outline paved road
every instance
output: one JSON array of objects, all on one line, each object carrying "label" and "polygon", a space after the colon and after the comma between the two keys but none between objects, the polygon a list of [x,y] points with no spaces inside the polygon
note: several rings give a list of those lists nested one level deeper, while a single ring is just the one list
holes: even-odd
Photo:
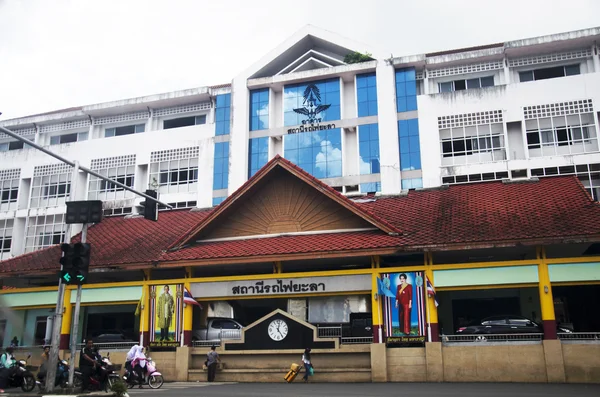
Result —
[{"label": "paved road", "polygon": [[600,397],[600,384],[596,385],[539,384],[475,383],[444,383],[440,384],[428,383],[388,383],[384,384],[350,383],[308,383],[296,382],[292,384],[280,383],[265,384],[261,383],[199,383],[167,383],[159,390],[141,389],[134,389],[130,390],[131,397],[150,396],[155,393],[157,397],[196,397],[200,396],[221,397],[279,397],[283,396],[338,397],[376,397],[395,396],[460,397],[563,397],[567,396],[582,397]]}]

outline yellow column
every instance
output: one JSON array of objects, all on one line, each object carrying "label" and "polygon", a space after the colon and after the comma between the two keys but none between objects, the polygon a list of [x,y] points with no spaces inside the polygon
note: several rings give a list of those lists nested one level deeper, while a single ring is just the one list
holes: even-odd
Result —
[{"label": "yellow column", "polygon": [[378,288],[379,268],[380,264],[379,260],[379,256],[375,256],[372,262],[372,312],[373,339],[374,343],[383,343],[383,331],[381,305],[381,301],[384,297],[378,296]]},{"label": "yellow column", "polygon": [[149,342],[149,321],[150,323],[149,314],[149,306],[148,308],[149,300],[149,285],[145,283],[142,286],[141,306],[139,315],[140,321],[139,320],[140,346],[146,346]]},{"label": "yellow column", "polygon": [[72,312],[73,307],[71,303],[71,289],[65,289],[64,294],[63,304],[62,306],[64,309],[61,326],[60,337],[59,349],[68,349],[70,344],[70,338],[72,319]]},{"label": "yellow column", "polygon": [[549,274],[545,248],[542,246],[537,248],[538,270],[538,274],[539,282],[538,286],[540,298],[540,304],[544,335],[544,339],[557,339],[556,324],[552,291]]},{"label": "yellow column", "polygon": [[[431,334],[431,342],[439,342],[439,334],[438,313],[437,308],[435,305],[435,299],[427,294],[427,306],[426,304],[428,326],[428,330]],[[431,266],[433,263],[432,253],[426,251],[425,256],[425,266],[426,264],[425,272],[426,278],[435,286],[433,270]],[[427,288],[426,281],[425,282],[425,289]]]},{"label": "yellow column", "polygon": [[[192,340],[193,318],[193,305],[189,304],[185,304],[183,317],[184,321],[183,328],[183,346],[191,346]],[[186,270],[186,279],[192,278],[192,270],[189,266]],[[184,283],[184,287],[190,290],[191,288],[191,284],[188,280]]]}]

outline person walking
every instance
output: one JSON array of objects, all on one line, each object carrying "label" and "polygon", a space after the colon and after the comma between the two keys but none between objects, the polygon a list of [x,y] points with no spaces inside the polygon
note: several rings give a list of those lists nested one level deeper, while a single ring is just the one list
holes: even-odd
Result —
[{"label": "person walking", "polygon": [[207,355],[206,365],[208,370],[207,381],[209,382],[213,382],[215,378],[217,366],[217,363],[220,362],[220,358],[217,352],[216,351],[216,347],[213,345]]},{"label": "person walking", "polygon": [[313,366],[311,360],[311,350],[310,348],[306,348],[303,355],[302,356],[302,361],[305,368],[305,373],[303,378],[304,382],[308,382],[308,377],[312,374],[313,370]]},{"label": "person walking", "polygon": [[89,388],[90,376],[94,373],[97,366],[93,349],[93,343],[92,339],[88,339],[85,346],[83,348],[80,353],[79,363],[79,367],[82,374],[82,392],[86,392]]}]

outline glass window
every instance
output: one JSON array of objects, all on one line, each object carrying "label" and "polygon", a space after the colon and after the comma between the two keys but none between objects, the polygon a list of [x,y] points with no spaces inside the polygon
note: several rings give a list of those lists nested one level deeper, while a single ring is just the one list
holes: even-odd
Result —
[{"label": "glass window", "polygon": [[268,160],[269,142],[269,137],[262,137],[260,138],[254,138],[249,140],[249,173],[248,178],[252,177],[256,172],[266,164]]},{"label": "glass window", "polygon": [[519,74],[520,82],[534,81],[555,78],[580,74],[580,67],[579,63],[574,65],[560,66],[546,68],[542,68],[529,71],[520,72]]},{"label": "glass window", "polygon": [[131,125],[118,127],[106,128],[105,131],[105,137],[110,137],[128,135],[138,133],[143,133],[145,130],[145,124],[139,124],[135,125]]},{"label": "glass window", "polygon": [[195,125],[206,124],[206,115],[200,115],[198,116],[194,116],[182,117],[163,121],[163,129],[169,129]]},{"label": "glass window", "polygon": [[403,179],[401,180],[402,190],[414,189],[421,188],[423,187],[422,180],[422,178],[411,178],[409,179]]},{"label": "glass window", "polygon": [[269,88],[264,89],[250,91],[250,131],[269,129]]},{"label": "glass window", "polygon": [[414,68],[410,68],[406,69],[400,69],[396,71],[396,90],[397,112],[401,112],[417,110],[416,91],[416,73]]},{"label": "glass window", "polygon": [[377,115],[377,100],[376,77],[376,73],[360,74],[356,76],[357,102],[357,111],[358,117],[363,117]]},{"label": "glass window", "polygon": [[218,137],[218,135],[226,135],[230,134],[230,120],[231,94],[224,94],[216,96],[215,121],[215,133]]},{"label": "glass window", "polygon": [[444,83],[439,83],[439,91],[442,92],[450,92],[454,91],[453,84],[453,82],[442,82]]},{"label": "glass window", "polygon": [[342,176],[342,160],[341,133],[340,129],[333,129],[319,131],[285,135],[284,140],[284,157],[317,178],[329,178]]},{"label": "glass window", "polygon": [[421,169],[421,162],[420,149],[419,134],[418,119],[405,120],[398,120],[398,128],[400,152],[401,171]]},{"label": "glass window", "polygon": [[226,189],[228,186],[228,178],[229,156],[229,142],[220,142],[215,144],[214,166],[213,179],[213,190]]},{"label": "glass window", "polygon": [[372,174],[376,174],[380,173],[379,133],[378,128],[378,124],[359,125],[359,132],[358,136],[359,140],[359,150],[360,172],[361,175]]},{"label": "glass window", "polygon": [[215,206],[219,205],[222,202],[227,198],[225,197],[216,197],[212,199],[212,205]]},{"label": "glass window", "polygon": [[339,77],[315,82],[289,85],[284,86],[284,125],[289,126],[318,123],[328,121],[340,120],[341,116],[340,87]]}]

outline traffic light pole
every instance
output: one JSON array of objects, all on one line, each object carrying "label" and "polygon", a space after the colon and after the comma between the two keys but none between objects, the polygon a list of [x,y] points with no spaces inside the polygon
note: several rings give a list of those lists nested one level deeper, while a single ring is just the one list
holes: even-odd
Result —
[{"label": "traffic light pole", "polygon": [[[79,324],[80,311],[80,307],[82,291],[82,286],[78,284],[77,288],[76,303],[74,312],[73,317],[73,329],[71,333],[71,338],[70,347],[71,351],[69,373],[69,385],[73,385],[75,364],[75,359],[77,348],[77,339]],[[88,225],[86,222],[83,226],[81,237],[81,242],[86,244]]]}]

